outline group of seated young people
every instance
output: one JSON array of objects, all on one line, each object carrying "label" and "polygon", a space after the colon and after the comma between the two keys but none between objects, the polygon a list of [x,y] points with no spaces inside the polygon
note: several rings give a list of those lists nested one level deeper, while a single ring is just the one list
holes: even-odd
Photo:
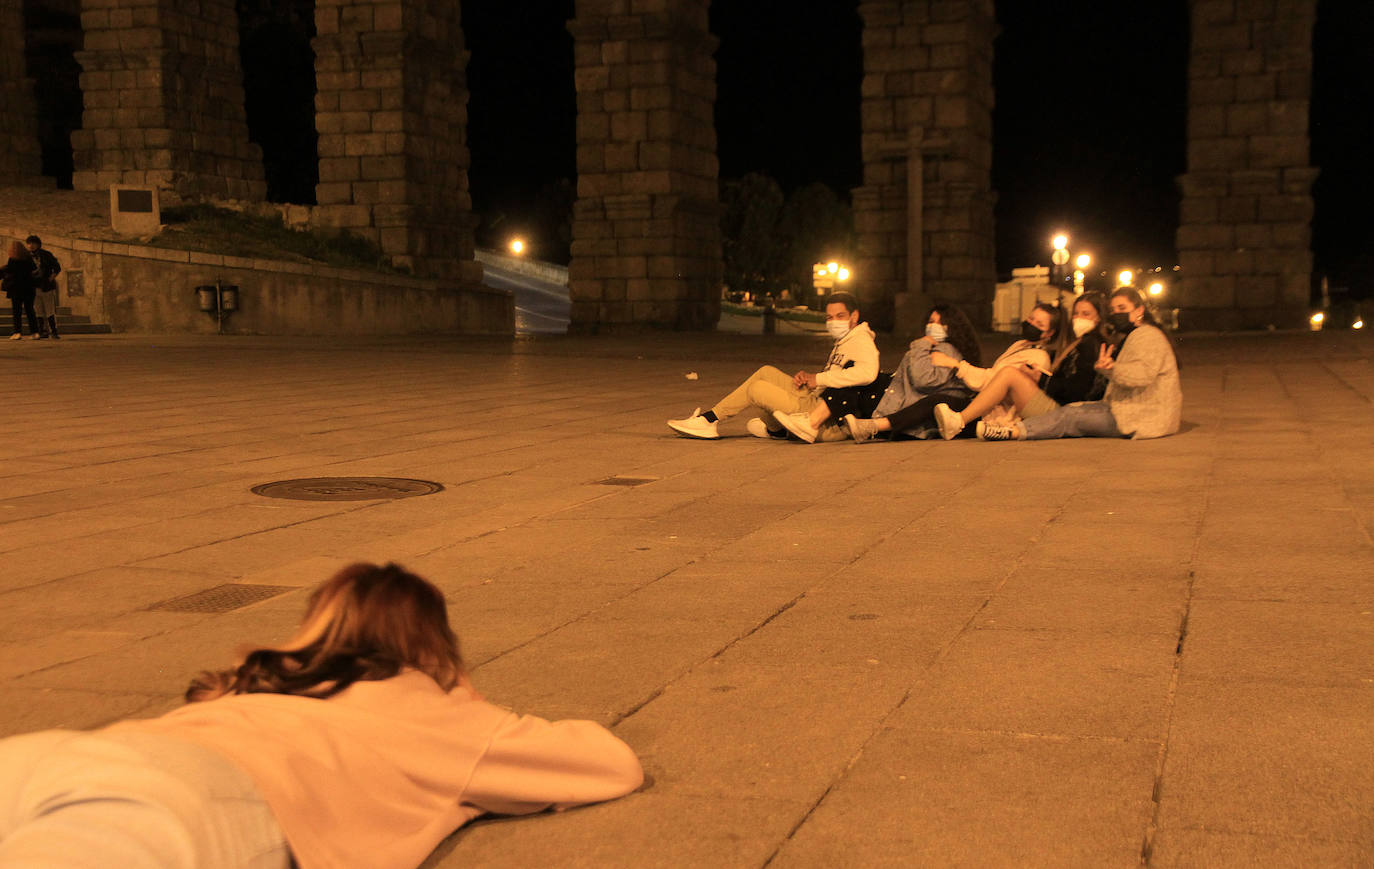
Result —
[{"label": "group of seated young people", "polygon": [[977,437],[989,441],[1070,437],[1161,437],[1178,432],[1182,399],[1177,360],[1172,345],[1139,292],[1130,287],[1119,287],[1107,297],[1091,291],[1076,297],[1066,311],[1057,304],[1038,303],[1021,323],[1021,337],[985,368],[977,334],[964,312],[951,305],[936,304],[929,314],[924,335],[913,341],[894,372],[881,374],[873,330],[861,320],[857,301],[850,293],[833,293],[826,307],[826,327],[836,342],[822,371],[791,374],[765,365],[709,410],[667,422],[680,435],[702,439],[719,438],[718,423],[753,408],[757,415],[746,424],[749,433],[762,438],[796,439],[809,443],[849,439],[862,444],[881,439]]}]

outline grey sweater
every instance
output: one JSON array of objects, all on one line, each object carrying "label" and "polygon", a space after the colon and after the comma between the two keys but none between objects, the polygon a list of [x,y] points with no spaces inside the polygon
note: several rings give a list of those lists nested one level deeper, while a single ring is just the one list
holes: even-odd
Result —
[{"label": "grey sweater", "polygon": [[1105,398],[1120,431],[1135,438],[1154,438],[1176,433],[1179,427],[1182,397],[1176,359],[1168,338],[1156,327],[1142,323],[1128,335],[1113,366],[1103,372],[1108,381]]}]

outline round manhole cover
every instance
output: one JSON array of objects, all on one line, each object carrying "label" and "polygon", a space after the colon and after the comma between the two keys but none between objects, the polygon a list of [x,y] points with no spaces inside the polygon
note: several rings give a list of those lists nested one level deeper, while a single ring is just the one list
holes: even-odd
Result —
[{"label": "round manhole cover", "polygon": [[262,484],[252,487],[251,491],[256,494],[273,498],[316,501],[340,501],[394,499],[426,495],[443,491],[443,486],[438,483],[416,479],[381,477],[327,477],[285,480]]}]

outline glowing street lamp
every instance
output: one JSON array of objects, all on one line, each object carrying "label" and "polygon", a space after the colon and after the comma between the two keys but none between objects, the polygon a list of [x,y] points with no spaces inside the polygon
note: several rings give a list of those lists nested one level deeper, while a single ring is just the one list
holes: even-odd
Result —
[{"label": "glowing street lamp", "polygon": [[842,266],[837,269],[836,278],[840,282],[847,281],[850,277],[850,270],[847,268]]},{"label": "glowing street lamp", "polygon": [[1323,326],[1325,318],[1324,313],[1320,312],[1312,314],[1309,320],[1311,331],[1320,331]]},{"label": "glowing street lamp", "polygon": [[1156,281],[1150,284],[1147,291],[1150,296],[1158,297],[1164,292],[1164,283]]},{"label": "glowing street lamp", "polygon": [[1066,234],[1060,233],[1054,236],[1051,241],[1053,250],[1060,251],[1064,250],[1068,247],[1069,238]]},{"label": "glowing street lamp", "polygon": [[519,256],[523,254],[525,247],[525,243],[523,239],[517,237],[512,239],[509,244],[509,249],[513,255]]},{"label": "glowing street lamp", "polygon": [[1085,252],[1077,256],[1075,260],[1075,265],[1079,270],[1086,271],[1091,263],[1091,256]]},{"label": "glowing street lamp", "polygon": [[1119,286],[1131,286],[1134,278],[1134,273],[1128,269],[1120,271],[1117,277]]}]

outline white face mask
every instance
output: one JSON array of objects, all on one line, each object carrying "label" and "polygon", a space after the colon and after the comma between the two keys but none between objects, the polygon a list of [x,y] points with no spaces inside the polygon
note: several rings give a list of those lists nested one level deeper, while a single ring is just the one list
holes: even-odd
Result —
[{"label": "white face mask", "polygon": [[945,326],[939,323],[928,323],[925,329],[925,336],[938,343],[945,341],[948,336],[947,330]]},{"label": "white face mask", "polygon": [[1087,318],[1075,317],[1072,321],[1072,327],[1075,337],[1080,337],[1097,327],[1097,323]]},{"label": "white face mask", "polygon": [[851,328],[849,321],[847,320],[830,320],[826,321],[826,328],[830,335],[837,341],[847,335]]}]

